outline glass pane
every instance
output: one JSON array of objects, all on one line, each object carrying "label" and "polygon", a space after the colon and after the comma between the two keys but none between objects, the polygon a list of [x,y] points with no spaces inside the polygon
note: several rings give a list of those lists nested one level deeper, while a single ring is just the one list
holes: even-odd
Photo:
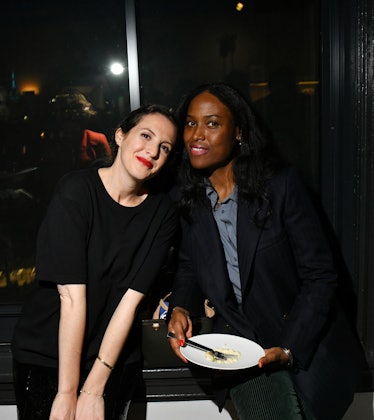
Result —
[{"label": "glass pane", "polygon": [[[0,32],[0,247],[0,303],[20,302],[35,274],[34,266],[35,238],[38,227],[57,179],[68,170],[86,166],[109,153],[107,141],[112,129],[129,109],[126,50],[124,1],[116,0],[73,1],[69,0],[39,1],[13,0],[2,5]],[[125,70],[121,75],[114,75],[109,67],[116,59],[120,62]]]},{"label": "glass pane", "polygon": [[225,81],[237,88],[252,104],[272,134],[275,145],[284,158],[298,167],[306,182],[317,191],[319,183],[319,108],[319,0],[294,1],[259,0],[243,1],[241,12],[238,1],[194,0],[186,2],[167,0],[150,1],[138,0],[136,4],[142,102],[161,102],[174,107],[182,94],[197,85],[211,81]]}]

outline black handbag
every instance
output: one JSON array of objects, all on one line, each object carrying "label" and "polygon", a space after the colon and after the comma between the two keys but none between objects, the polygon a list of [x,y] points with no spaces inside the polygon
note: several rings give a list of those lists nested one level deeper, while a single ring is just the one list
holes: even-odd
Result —
[{"label": "black handbag", "polygon": [[[186,364],[179,359],[171,349],[167,335],[167,324],[166,317],[168,309],[168,303],[167,299],[172,293],[168,293],[164,298],[160,299],[159,304],[153,314],[153,319],[142,319],[142,347],[144,362],[144,368],[150,369],[155,368],[163,368],[186,367]],[[208,301],[205,301],[205,312],[207,316],[199,318],[193,319],[193,335],[211,333],[212,327],[214,313],[214,309],[210,307]]]}]

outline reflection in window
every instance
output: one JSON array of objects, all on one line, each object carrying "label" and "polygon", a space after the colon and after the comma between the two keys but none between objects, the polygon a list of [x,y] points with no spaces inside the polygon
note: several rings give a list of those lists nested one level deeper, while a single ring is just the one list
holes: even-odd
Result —
[{"label": "reflection in window", "polygon": [[[91,164],[111,153],[106,145],[112,129],[129,109],[125,24],[125,2],[121,0],[46,1],[32,2],[19,0],[2,5],[0,74],[0,302],[19,302],[35,276],[34,263],[35,236],[56,181],[66,171]],[[295,1],[253,0],[237,10],[237,2],[209,0],[192,0],[188,2],[165,0],[136,0],[141,103],[157,102],[174,107],[184,93],[195,85],[210,81],[226,81],[241,91],[253,105],[271,132],[276,145],[285,158],[296,165],[312,188],[318,190],[319,174],[318,89],[319,21],[318,0]],[[114,62],[120,63],[125,70],[115,75],[110,70]]]},{"label": "reflection in window", "polygon": [[317,190],[319,180],[318,83],[319,65],[319,4],[318,0],[295,1],[257,0],[243,1],[239,12],[235,1],[193,0],[184,3],[166,0],[153,1],[137,0],[137,14],[138,40],[142,100],[146,102],[158,101],[173,106],[177,105],[180,96],[196,85],[212,81],[225,81],[237,88],[254,106],[272,135],[276,146],[284,159],[296,165],[310,186]]},{"label": "reflection in window", "polygon": [[[124,7],[123,0],[109,0],[105,2],[97,0],[86,1],[58,0],[51,2],[43,0],[36,2],[17,0],[2,5],[2,23],[0,27],[1,52],[0,61],[0,303],[16,303],[22,301],[22,297],[35,277],[35,241],[38,227],[58,178],[68,171],[97,163],[111,154],[108,142],[112,129],[129,110]],[[122,64],[124,72],[116,74],[110,71],[113,61]]]}]

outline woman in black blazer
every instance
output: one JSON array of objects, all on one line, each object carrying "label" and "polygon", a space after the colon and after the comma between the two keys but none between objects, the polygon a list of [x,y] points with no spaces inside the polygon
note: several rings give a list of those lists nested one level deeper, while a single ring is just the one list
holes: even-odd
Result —
[{"label": "woman in black blazer", "polygon": [[362,361],[361,347],[339,307],[336,297],[337,278],[328,244],[306,190],[293,168],[277,166],[269,156],[265,139],[260,132],[250,107],[236,91],[227,85],[219,83],[199,87],[183,98],[178,111],[185,147],[181,171],[181,212],[182,236],[179,255],[179,263],[171,301],[172,311],[168,329],[177,335],[178,340],[170,340],[170,344],[177,355],[186,362],[178,347],[193,334],[190,316],[199,315],[203,300],[207,297],[215,309],[214,331],[238,335],[254,340],[265,349],[265,356],[260,359],[257,368],[237,372],[222,380],[216,379],[218,405],[221,410],[228,392],[240,419],[341,419],[352,401]]}]

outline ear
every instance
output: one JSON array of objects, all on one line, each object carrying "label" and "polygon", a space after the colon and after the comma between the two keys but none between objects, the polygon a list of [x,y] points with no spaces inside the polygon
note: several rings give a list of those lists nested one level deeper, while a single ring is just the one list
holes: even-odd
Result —
[{"label": "ear", "polygon": [[125,137],[125,134],[121,128],[118,128],[115,133],[115,141],[118,147],[120,146]]},{"label": "ear", "polygon": [[242,138],[242,132],[241,128],[237,126],[235,129],[235,137],[237,141],[241,142]]}]

